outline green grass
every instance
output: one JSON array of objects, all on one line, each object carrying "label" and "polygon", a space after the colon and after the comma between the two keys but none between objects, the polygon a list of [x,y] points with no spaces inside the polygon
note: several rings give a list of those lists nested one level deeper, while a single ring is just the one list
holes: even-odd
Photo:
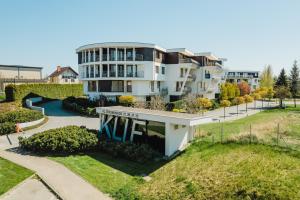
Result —
[{"label": "green grass", "polygon": [[[197,140],[180,155],[169,162],[157,162],[141,164],[115,158],[99,153],[61,157],[50,157],[63,164],[105,193],[108,193],[116,199],[212,199],[300,199],[300,152],[276,146],[271,146],[266,142],[262,144],[229,143],[223,144],[217,143],[212,145],[210,132],[217,132],[221,129],[219,124],[207,124],[198,128],[206,134]],[[225,122],[224,131],[227,137],[238,135],[245,132],[245,128],[249,127],[249,123],[255,125],[254,132],[259,131],[258,137],[265,139],[272,136],[277,123],[281,123],[282,133],[286,138],[299,138],[300,109],[288,108],[284,110],[277,109],[267,111],[232,122]],[[152,181],[146,182],[141,179],[141,174],[147,174],[152,177]]]},{"label": "green grass", "polygon": [[264,111],[254,115],[234,121],[230,122],[220,123],[214,123],[202,125],[198,127],[198,134],[202,139],[206,141],[210,141],[214,140],[216,142],[221,140],[221,131],[223,125],[223,141],[228,139],[230,140],[238,138],[242,138],[250,135],[250,124],[251,126],[251,134],[256,138],[263,143],[276,144],[277,140],[277,129],[279,123],[279,129],[280,137],[279,141],[280,145],[283,145],[300,150],[300,108],[289,107],[285,109],[275,109]]},{"label": "green grass", "polygon": [[30,176],[33,175],[33,172],[27,169],[13,163],[0,157],[0,195],[4,194],[6,192]]}]

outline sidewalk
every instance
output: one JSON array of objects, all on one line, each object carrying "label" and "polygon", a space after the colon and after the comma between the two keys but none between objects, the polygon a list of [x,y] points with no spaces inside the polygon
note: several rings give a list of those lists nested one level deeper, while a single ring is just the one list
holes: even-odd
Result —
[{"label": "sidewalk", "polygon": [[36,172],[49,186],[49,187],[63,199],[68,200],[107,200],[112,199],[107,196],[78,176],[62,165],[43,157],[34,156],[6,150],[7,151],[0,150],[0,157],[2,157],[13,162],[23,166]]}]

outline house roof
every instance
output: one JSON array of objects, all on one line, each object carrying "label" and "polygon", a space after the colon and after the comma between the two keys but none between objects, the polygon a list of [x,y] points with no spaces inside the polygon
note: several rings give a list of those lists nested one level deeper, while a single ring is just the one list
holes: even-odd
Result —
[{"label": "house roof", "polygon": [[0,67],[15,68],[23,68],[38,69],[42,69],[42,67],[36,67],[30,66],[16,65],[1,65],[0,63]]},{"label": "house roof", "polygon": [[68,70],[69,70],[73,71],[77,76],[78,74],[78,73],[70,67],[61,67],[59,71],[57,69],[50,75],[48,76],[51,77],[55,77],[59,75]]}]

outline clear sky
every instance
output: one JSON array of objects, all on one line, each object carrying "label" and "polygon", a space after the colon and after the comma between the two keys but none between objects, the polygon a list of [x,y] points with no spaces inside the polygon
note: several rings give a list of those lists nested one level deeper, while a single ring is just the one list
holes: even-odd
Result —
[{"label": "clear sky", "polygon": [[211,51],[218,56],[227,58],[226,67],[231,69],[260,70],[267,64],[271,64],[276,74],[283,66],[289,71],[294,60],[300,60],[300,0],[294,0],[193,0],[79,0],[0,0],[0,64],[14,64],[44,67],[43,74],[49,74],[58,65],[64,66],[68,65],[74,67],[77,71],[77,57],[75,51],[77,47],[90,43],[103,42],[132,41],[150,43],[154,43],[165,48],[175,48],[184,47],[195,52]]}]

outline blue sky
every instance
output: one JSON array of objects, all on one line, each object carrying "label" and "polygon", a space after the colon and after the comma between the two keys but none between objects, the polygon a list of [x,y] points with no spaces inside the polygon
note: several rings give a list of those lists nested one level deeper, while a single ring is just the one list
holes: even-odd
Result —
[{"label": "blue sky", "polygon": [[83,44],[111,41],[132,41],[154,43],[166,48],[184,47],[195,52],[211,51],[217,55],[228,59],[226,66],[231,69],[260,70],[267,64],[271,64],[276,74],[283,66],[289,71],[294,59],[300,60],[300,1],[294,0],[250,0],[246,1],[234,0],[147,0],[83,0],[25,0],[0,0],[0,64],[18,64],[44,67],[44,74],[49,74],[58,65],[69,65],[77,69],[77,58],[74,50]]}]

